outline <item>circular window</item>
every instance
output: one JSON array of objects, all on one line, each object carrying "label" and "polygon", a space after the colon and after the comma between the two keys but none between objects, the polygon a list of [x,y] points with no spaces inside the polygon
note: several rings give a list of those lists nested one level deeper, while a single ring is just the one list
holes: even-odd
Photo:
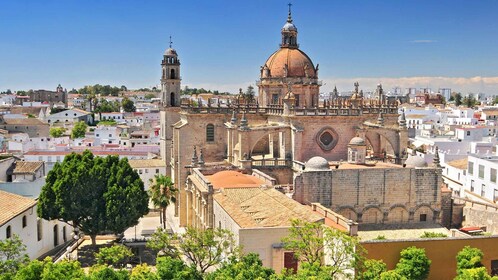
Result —
[{"label": "circular window", "polygon": [[323,133],[320,137],[320,141],[322,144],[327,146],[328,145],[333,141],[333,136],[327,131]]},{"label": "circular window", "polygon": [[328,151],[333,149],[336,145],[338,141],[339,137],[337,133],[333,128],[329,127],[324,127],[326,128],[322,128],[317,134],[316,137],[316,141],[321,148],[323,150],[324,150]]}]

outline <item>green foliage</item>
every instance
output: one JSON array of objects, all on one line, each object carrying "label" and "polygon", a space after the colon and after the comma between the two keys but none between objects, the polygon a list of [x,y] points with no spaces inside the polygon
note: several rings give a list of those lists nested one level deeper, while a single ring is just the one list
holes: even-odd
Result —
[{"label": "green foliage", "polygon": [[492,277],[489,275],[485,267],[478,267],[474,268],[471,268],[462,270],[460,274],[454,279],[456,280],[494,280],[498,279],[496,276]]},{"label": "green foliage", "polygon": [[401,257],[399,261],[396,266],[395,271],[402,276],[408,279],[413,280],[421,280],[426,279],[429,273],[431,261],[427,257],[425,253],[425,249],[413,246],[405,249],[400,252]]},{"label": "green foliage", "polygon": [[108,100],[102,98],[98,102],[96,98],[94,102],[95,103],[93,112],[94,111],[95,113],[112,112],[119,112],[120,110],[120,106],[121,106],[120,102],[116,100],[114,101],[106,101]]},{"label": "green foliage", "polygon": [[156,94],[153,93],[149,93],[144,96],[145,99],[149,99],[156,98]]},{"label": "green foliage", "polygon": [[447,235],[443,233],[433,232],[427,232],[423,231],[425,232],[419,237],[422,238],[444,238],[448,237]]},{"label": "green foliage", "polygon": [[51,127],[49,132],[51,137],[55,138],[62,137],[66,131],[66,129],[62,127]]},{"label": "green foliage", "polygon": [[122,107],[125,112],[135,112],[136,110],[136,108],[133,101],[132,101],[128,98],[126,97],[122,99],[121,105]]},{"label": "green foliage", "polygon": [[462,97],[461,93],[457,93],[454,98],[455,104],[456,106],[460,106],[462,103]]},{"label": "green foliage", "polygon": [[258,254],[252,253],[244,256],[240,259],[232,258],[228,263],[224,263],[221,267],[214,272],[207,275],[204,279],[213,280],[222,280],[241,279],[239,280],[248,279],[267,279],[275,273],[272,269],[263,267],[262,262],[259,258]]},{"label": "green foliage", "polygon": [[184,89],[181,89],[180,94],[185,95],[191,95],[205,93],[212,93],[218,95],[228,95],[231,93],[227,92],[220,92],[217,90],[207,90],[203,88],[197,89],[199,88],[190,88],[187,86],[185,86]]},{"label": "green foliage", "polygon": [[106,266],[98,265],[93,267],[92,267],[87,278],[87,280],[126,280],[130,279],[130,275],[128,271],[124,270],[115,270],[112,268]]},{"label": "green foliage", "polygon": [[195,267],[191,266],[187,266],[181,259],[176,258],[172,258],[167,256],[157,258],[156,269],[157,267],[157,275],[159,279],[184,280],[202,280],[202,275],[197,271]]},{"label": "green foliage", "polygon": [[44,262],[44,268],[41,277],[42,280],[56,280],[67,279],[82,280],[86,278],[83,270],[79,262],[75,261],[68,261],[64,260],[58,263],[54,263],[51,261]]},{"label": "green foliage", "polygon": [[115,267],[119,265],[123,265],[133,254],[129,248],[123,245],[114,245],[110,247],[104,247],[99,250],[100,251],[94,254],[98,264],[102,264],[111,265]]},{"label": "green foliage", "polygon": [[466,107],[471,108],[472,108],[478,103],[474,96],[471,94],[469,94],[469,95],[463,98],[463,103]]},{"label": "green foliage", "polygon": [[68,110],[65,108],[59,108],[53,107],[54,108],[51,108],[50,113],[51,115],[61,112]]},{"label": "green foliage", "polygon": [[400,274],[395,270],[392,270],[388,271],[381,273],[380,278],[380,280],[409,280],[409,279],[405,277]]},{"label": "green foliage", "polygon": [[92,94],[95,95],[110,96],[108,95],[114,96],[118,96],[120,91],[123,86],[120,88],[114,86],[95,84],[97,85],[89,86],[85,86],[82,88],[77,90],[79,94],[90,95]]},{"label": "green foliage", "polygon": [[147,241],[146,246],[151,249],[157,251],[159,256],[169,256],[175,258],[179,257],[179,252],[174,243],[177,239],[177,237],[171,234],[162,228],[159,228],[152,234],[151,238]]},{"label": "green foliage", "polygon": [[95,157],[87,150],[81,154],[73,153],[65,157],[63,163],[56,163],[53,169],[49,172],[39,197],[37,210],[38,216],[48,220],[57,219],[70,223],[92,237],[92,243],[95,244],[95,236],[104,231],[108,231],[119,234],[129,227],[137,224],[139,218],[148,213],[148,197],[143,184],[138,174],[130,166],[126,158],[120,160],[117,156]]},{"label": "green foliage", "polygon": [[133,268],[131,273],[130,280],[159,280],[159,279],[156,273],[152,271],[151,267],[150,267],[146,264],[139,264]]},{"label": "green foliage", "polygon": [[387,238],[383,235],[379,235],[373,240],[386,240]]},{"label": "green foliage", "polygon": [[456,258],[457,262],[457,274],[460,275],[462,274],[464,270],[477,268],[482,267],[483,267],[482,260],[482,259],[484,255],[482,251],[480,249],[471,247],[470,246],[466,246],[457,254]]},{"label": "green foliage", "polygon": [[87,125],[84,121],[80,121],[75,124],[74,125],[72,129],[71,136],[72,139],[81,138],[85,137],[85,134],[87,129]]},{"label": "green foliage", "polygon": [[28,114],[27,117],[30,118],[36,118],[36,116],[32,114]]},{"label": "green foliage", "polygon": [[218,228],[202,230],[187,227],[186,232],[182,235],[178,246],[180,253],[184,256],[203,274],[208,268],[218,265],[227,260],[233,257],[237,257],[239,253],[239,249],[236,245],[235,239],[230,231]]},{"label": "green foliage", "polygon": [[109,120],[106,120],[100,121],[99,120],[98,125],[105,125],[112,126],[117,124],[115,120],[113,119]]},{"label": "green foliage", "polygon": [[26,265],[20,268],[13,279],[16,280],[36,280],[41,279],[41,276],[43,272],[45,265],[47,262],[51,262],[51,258],[48,258],[43,261],[34,260],[30,262]]},{"label": "green foliage", "polygon": [[26,253],[25,255],[26,247],[22,242],[18,235],[14,234],[11,237],[11,238],[0,240],[0,274],[8,274],[10,273],[15,274],[20,267],[20,266],[29,262],[29,259]]},{"label": "green foliage", "polygon": [[364,262],[363,267],[361,271],[359,271],[359,274],[357,278],[363,280],[376,280],[380,279],[382,273],[386,272],[387,270],[387,266],[382,260],[378,260],[370,259]]},{"label": "green foliage", "polygon": [[288,236],[282,239],[285,249],[289,250],[294,252],[296,258],[301,262],[306,262],[311,264],[318,263],[322,266],[322,262],[324,255],[324,240],[322,230],[322,224],[318,223],[310,223],[299,220],[292,220]]},{"label": "green foliage", "polygon": [[161,210],[161,217],[160,217],[163,228],[166,228],[166,210],[170,203],[176,203],[176,195],[178,191],[175,187],[170,177],[160,174],[156,174],[153,179],[150,179],[149,194],[151,201],[155,207],[159,207]]}]

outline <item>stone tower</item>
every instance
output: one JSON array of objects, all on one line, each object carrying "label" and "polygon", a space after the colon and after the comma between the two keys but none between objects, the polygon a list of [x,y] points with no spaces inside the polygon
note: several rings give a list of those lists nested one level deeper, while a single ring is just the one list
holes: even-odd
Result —
[{"label": "stone tower", "polygon": [[168,107],[180,107],[180,90],[181,86],[180,65],[180,61],[177,54],[176,50],[172,48],[171,36],[170,41],[169,48],[165,52],[161,65],[162,65],[161,90],[161,99],[163,106]]}]

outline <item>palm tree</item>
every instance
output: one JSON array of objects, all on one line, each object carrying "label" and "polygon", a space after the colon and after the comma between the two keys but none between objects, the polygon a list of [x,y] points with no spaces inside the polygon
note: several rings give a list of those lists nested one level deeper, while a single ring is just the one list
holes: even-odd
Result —
[{"label": "palm tree", "polygon": [[160,218],[163,228],[166,229],[166,208],[172,203],[176,203],[176,195],[178,191],[175,187],[170,177],[160,174],[156,174],[154,178],[150,180],[151,184],[149,190],[149,195],[154,206],[155,207],[159,207],[161,210]]}]

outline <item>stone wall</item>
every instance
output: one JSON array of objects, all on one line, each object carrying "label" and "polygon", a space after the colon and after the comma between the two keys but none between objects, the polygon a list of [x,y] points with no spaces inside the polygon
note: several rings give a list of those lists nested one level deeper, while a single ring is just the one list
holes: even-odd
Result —
[{"label": "stone wall", "polygon": [[304,204],[319,203],[348,218],[363,223],[391,223],[420,222],[424,219],[428,222],[439,221],[439,216],[441,204],[441,196],[440,189],[441,177],[438,170],[431,168],[416,169],[412,168],[361,168],[357,169],[334,169],[322,171],[304,171],[296,175],[294,181],[295,194],[293,198]]}]

